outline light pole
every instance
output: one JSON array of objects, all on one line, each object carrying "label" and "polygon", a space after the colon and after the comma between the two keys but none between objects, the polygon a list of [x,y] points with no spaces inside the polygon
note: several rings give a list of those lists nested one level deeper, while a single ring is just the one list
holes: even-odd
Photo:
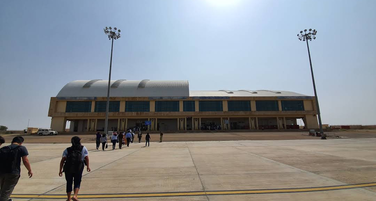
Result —
[{"label": "light pole", "polygon": [[[307,29],[304,29],[304,31],[300,31],[299,35],[298,33],[297,35],[300,41],[306,41],[310,65],[311,74],[314,91],[318,113],[319,125],[320,129],[321,139],[326,139],[326,137],[323,132],[322,125],[321,116],[318,99],[315,82],[314,76],[313,69],[312,65],[310,52],[309,45],[308,41],[311,41],[316,39],[316,37],[317,31],[314,29],[309,29],[307,33]],[[317,137],[316,133],[315,134]]]},{"label": "light pole", "polygon": [[112,27],[106,27],[104,30],[104,32],[112,42],[111,45],[111,53],[110,60],[109,77],[108,82],[107,97],[106,108],[105,127],[105,133],[107,136],[108,132],[108,124],[109,106],[110,87],[111,75],[112,65],[113,47],[114,40],[119,39],[121,30],[120,29],[118,30],[115,26],[112,30]]}]

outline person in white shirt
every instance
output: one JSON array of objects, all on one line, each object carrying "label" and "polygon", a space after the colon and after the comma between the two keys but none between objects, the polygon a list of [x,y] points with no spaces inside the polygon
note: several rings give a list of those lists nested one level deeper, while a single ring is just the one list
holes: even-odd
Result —
[{"label": "person in white shirt", "polygon": [[[86,163],[88,173],[91,171],[89,163],[89,155],[88,151],[86,147],[81,145],[80,139],[78,136],[74,136],[71,140],[72,146],[67,148],[64,150],[60,164],[59,176],[62,177],[63,171],[63,167],[64,165],[65,178],[67,182],[66,186],[67,200],[79,201],[77,197],[80,187],[82,176],[83,170]],[[74,183],[74,194],[71,198],[72,188],[72,183]]]}]

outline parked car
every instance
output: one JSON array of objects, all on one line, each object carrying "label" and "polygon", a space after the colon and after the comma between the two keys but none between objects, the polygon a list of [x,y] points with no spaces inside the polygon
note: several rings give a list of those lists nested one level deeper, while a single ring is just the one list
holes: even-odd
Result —
[{"label": "parked car", "polygon": [[58,133],[58,132],[51,129],[38,129],[37,135],[57,135]]}]

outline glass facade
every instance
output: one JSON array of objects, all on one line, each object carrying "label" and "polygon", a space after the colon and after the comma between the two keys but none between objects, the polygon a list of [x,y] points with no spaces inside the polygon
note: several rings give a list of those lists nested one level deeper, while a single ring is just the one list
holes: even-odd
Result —
[{"label": "glass facade", "polygon": [[304,111],[304,104],[302,100],[297,100],[293,101],[291,100],[287,101],[287,100],[285,101],[281,101],[282,109],[284,111]]},{"label": "glass facade", "polygon": [[91,112],[91,108],[92,102],[90,101],[67,101],[66,108],[66,112]]},{"label": "glass facade", "polygon": [[195,101],[183,101],[183,111],[186,112],[190,112],[195,111]]},{"label": "glass facade", "polygon": [[149,101],[126,101],[126,102],[125,112],[149,112],[150,110],[150,105]]},{"label": "glass facade", "polygon": [[229,101],[227,102],[228,104],[228,111],[251,111],[250,101]]},{"label": "glass facade", "polygon": [[262,101],[256,101],[256,110],[259,111],[276,111],[280,110],[278,108],[278,101],[268,100],[264,100]]},{"label": "glass facade", "polygon": [[155,104],[155,111],[158,112],[179,112],[179,101],[156,101]]},{"label": "glass facade", "polygon": [[[95,112],[106,112],[106,101],[96,101],[95,104]],[[109,104],[109,112],[119,112],[120,108],[120,101],[110,101]]]},{"label": "glass facade", "polygon": [[209,111],[223,111],[223,106],[222,101],[199,101],[199,111],[204,111],[202,112]]}]

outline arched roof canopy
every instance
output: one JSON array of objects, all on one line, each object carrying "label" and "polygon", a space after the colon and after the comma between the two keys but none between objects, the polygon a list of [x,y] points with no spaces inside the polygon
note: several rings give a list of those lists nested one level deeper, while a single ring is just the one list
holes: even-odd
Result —
[{"label": "arched roof canopy", "polygon": [[[189,97],[189,85],[188,81],[160,81],[144,80],[140,81],[134,80],[113,80],[110,85],[112,86],[110,92],[110,97]],[[72,98],[95,97],[106,97],[107,95],[108,80],[77,80],[68,83],[63,87],[57,95],[58,98]]]}]

